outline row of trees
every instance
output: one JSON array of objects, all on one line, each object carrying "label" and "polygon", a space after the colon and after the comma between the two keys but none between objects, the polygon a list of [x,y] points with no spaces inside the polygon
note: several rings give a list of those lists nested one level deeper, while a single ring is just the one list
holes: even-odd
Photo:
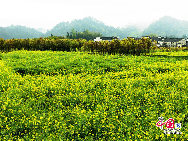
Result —
[{"label": "row of trees", "polygon": [[147,38],[138,39],[138,40],[131,38],[124,39],[122,40],[118,40],[116,39],[109,42],[110,41],[105,41],[95,42],[92,40],[86,41],[88,40],[82,39],[52,39],[38,38],[36,39],[7,39],[9,40],[0,39],[0,50],[8,52],[8,51],[19,50],[23,49],[26,50],[38,50],[45,51],[43,50],[62,51],[88,51],[88,52],[104,54],[106,53],[111,54],[128,54],[139,55],[143,53],[148,53],[152,47],[153,45],[151,40]]},{"label": "row of trees", "polygon": [[132,38],[126,38],[128,39],[118,40],[117,39],[110,41],[112,42],[106,41],[95,42],[91,40],[86,43],[82,48],[83,51],[87,51],[94,52],[102,54],[108,53],[109,54],[128,54],[139,55],[143,53],[149,53],[150,51],[154,46],[154,45],[150,39],[148,38],[142,38],[137,40]]},{"label": "row of trees", "polygon": [[7,39],[9,40],[0,39],[0,50],[3,51],[7,52],[15,50],[22,50],[20,49],[29,50],[38,50],[45,51],[43,50],[61,51],[76,51],[76,49],[80,50],[84,43],[87,42],[86,40],[82,39],[74,39],[76,40],[70,39],[62,39],[56,38],[58,39],[39,38],[34,38],[36,39]]}]

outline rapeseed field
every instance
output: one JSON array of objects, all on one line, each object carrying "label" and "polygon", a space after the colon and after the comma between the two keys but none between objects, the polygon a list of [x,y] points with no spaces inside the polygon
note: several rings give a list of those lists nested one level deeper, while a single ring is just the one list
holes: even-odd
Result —
[{"label": "rapeseed field", "polygon": [[[187,98],[188,94],[188,52],[184,51],[170,52],[156,52],[146,56],[120,55],[101,55],[78,52],[48,51],[26,51],[22,50],[5,53],[0,53],[0,140],[116,140],[186,140],[188,137],[188,102]],[[162,116],[166,119],[173,118],[175,122],[183,124],[181,130],[182,134],[176,135],[177,134],[166,135],[156,125],[158,118]]]}]

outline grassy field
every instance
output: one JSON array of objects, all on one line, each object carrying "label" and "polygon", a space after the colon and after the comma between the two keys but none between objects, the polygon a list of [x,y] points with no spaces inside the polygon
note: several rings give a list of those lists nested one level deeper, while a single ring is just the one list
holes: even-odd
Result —
[{"label": "grassy field", "polygon": [[[158,52],[145,56],[96,55],[79,52],[63,52],[41,51],[15,51],[7,53],[0,53],[0,136],[1,140],[15,140],[22,139],[27,140],[31,139],[38,140],[85,140],[160,140],[186,140],[188,137],[188,102],[187,98],[188,94],[188,52],[179,51],[177,52]],[[181,135],[166,135],[156,125],[159,116],[163,116],[165,119],[172,118],[178,123],[182,123]]]}]

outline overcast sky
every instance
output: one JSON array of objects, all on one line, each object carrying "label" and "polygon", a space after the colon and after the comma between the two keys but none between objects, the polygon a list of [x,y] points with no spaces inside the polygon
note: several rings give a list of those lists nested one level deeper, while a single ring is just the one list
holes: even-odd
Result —
[{"label": "overcast sky", "polygon": [[50,29],[54,26],[60,22],[65,21],[71,21],[75,19],[81,19],[90,16],[95,18],[103,22],[108,25],[116,27],[123,27],[129,25],[139,25],[146,26],[154,21],[158,20],[160,17],[167,16],[171,16],[175,18],[188,21],[188,0],[0,0],[0,26],[19,25],[30,26],[28,27],[39,28]]}]

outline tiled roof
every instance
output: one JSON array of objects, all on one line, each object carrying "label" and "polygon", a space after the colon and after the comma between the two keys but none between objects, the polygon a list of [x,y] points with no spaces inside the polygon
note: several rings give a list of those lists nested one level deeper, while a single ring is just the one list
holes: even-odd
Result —
[{"label": "tiled roof", "polygon": [[116,37],[100,37],[100,39],[104,40],[108,40],[119,39]]}]

